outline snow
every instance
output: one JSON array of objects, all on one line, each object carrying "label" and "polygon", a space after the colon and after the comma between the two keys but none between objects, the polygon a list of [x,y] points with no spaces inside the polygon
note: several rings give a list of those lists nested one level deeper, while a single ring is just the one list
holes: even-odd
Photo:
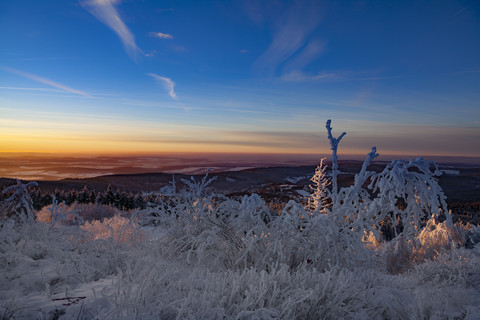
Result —
[{"label": "snow", "polygon": [[452,175],[457,176],[461,173],[460,172],[459,170],[449,170],[443,169],[445,170],[441,170],[444,174],[448,175]]},{"label": "snow", "polygon": [[169,231],[150,227],[147,233],[158,232],[156,236],[146,238],[141,242],[120,243],[111,239],[89,240],[75,227],[60,227],[47,234],[48,225],[38,223],[16,230],[3,228],[1,236],[1,261],[0,312],[13,311],[12,318],[40,318],[53,319],[55,314],[61,319],[125,319],[214,318],[237,319],[317,318],[372,319],[382,318],[397,319],[449,318],[476,319],[480,313],[480,247],[470,250],[460,248],[444,252],[435,259],[416,265],[408,273],[390,274],[374,264],[367,266],[358,263],[355,268],[339,265],[322,270],[313,268],[307,263],[293,269],[284,264],[270,270],[256,267],[224,268],[218,265],[201,263],[193,257],[171,256],[173,247],[162,241]]},{"label": "snow", "polygon": [[[259,195],[244,196],[239,202],[206,191],[212,180],[206,176],[201,181],[185,180],[188,189],[174,194],[167,202],[127,217],[117,216],[101,221],[86,222],[82,225],[62,225],[63,217],[73,212],[66,208],[45,210],[57,218],[17,223],[12,220],[3,220],[0,233],[0,312],[7,318],[75,319],[194,319],[273,319],[312,318],[375,319],[379,318],[398,319],[450,318],[475,319],[480,313],[480,245],[466,250],[461,244],[467,232],[479,232],[474,228],[469,231],[430,219],[417,237],[407,238],[409,234],[389,242],[379,242],[373,237],[358,239],[359,233],[342,231],[328,211],[308,211],[294,200],[287,203],[281,215],[273,216]],[[305,190],[298,190],[299,194],[309,195]],[[341,187],[339,197],[347,192]],[[19,184],[15,190],[24,190]]]},{"label": "snow", "polygon": [[296,192],[301,195],[305,197],[310,197],[310,195],[307,191],[298,189],[297,188]]},{"label": "snow", "polygon": [[296,176],[294,177],[289,177],[285,178],[285,181],[290,183],[295,184],[302,180],[306,179],[310,179],[312,177],[308,176]]}]

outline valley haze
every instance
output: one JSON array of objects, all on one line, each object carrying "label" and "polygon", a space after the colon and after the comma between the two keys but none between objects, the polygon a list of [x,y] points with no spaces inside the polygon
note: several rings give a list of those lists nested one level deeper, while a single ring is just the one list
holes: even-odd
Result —
[{"label": "valley haze", "polygon": [[[85,155],[73,154],[69,155],[32,153],[0,153],[0,177],[39,181],[44,180],[59,180],[69,178],[89,178],[106,175],[156,173],[204,174],[208,170],[212,172],[237,171],[252,168],[292,166],[316,166],[322,158],[329,160],[330,155],[314,154],[282,154],[196,153],[178,153],[127,155]],[[443,164],[480,164],[480,157],[427,156],[424,158]],[[396,159],[407,159],[415,158],[419,156],[391,155],[380,155],[376,162],[389,161]],[[365,155],[340,154],[340,160],[363,160]]]}]

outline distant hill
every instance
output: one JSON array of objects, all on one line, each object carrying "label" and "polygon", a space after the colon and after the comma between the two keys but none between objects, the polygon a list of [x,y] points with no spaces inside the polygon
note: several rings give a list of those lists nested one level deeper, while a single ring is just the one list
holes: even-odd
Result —
[{"label": "distant hill", "polygon": [[[299,187],[305,187],[310,183],[309,178],[314,174],[315,166],[283,166],[277,167],[256,168],[236,171],[215,172],[209,175],[217,179],[209,186],[216,191],[225,194],[258,191],[263,187],[270,185],[293,184]],[[171,182],[174,175],[178,188],[182,187],[181,179],[188,179],[192,176],[199,181],[205,174],[192,175],[159,173],[143,173],[139,174],[123,174],[107,175],[90,178],[76,179],[66,179],[55,181],[39,181],[39,188],[44,192],[53,192],[57,189],[62,190],[81,189],[85,187],[98,191],[104,191],[109,184],[113,189],[135,192],[146,191],[146,192],[157,191]],[[457,164],[458,165],[439,166],[445,173],[440,177],[439,182],[448,198],[448,203],[459,202],[480,202],[480,166]],[[342,173],[339,177],[339,185],[349,185],[353,180],[354,175],[361,169],[362,161],[340,161],[339,166]],[[386,162],[376,162],[370,166],[368,170],[381,171],[385,166]],[[0,178],[0,188],[14,183],[14,179]]]}]

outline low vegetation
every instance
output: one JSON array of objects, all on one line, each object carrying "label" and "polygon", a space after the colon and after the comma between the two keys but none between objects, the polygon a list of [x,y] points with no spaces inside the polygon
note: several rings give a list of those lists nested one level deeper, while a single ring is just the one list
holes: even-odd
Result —
[{"label": "low vegetation", "polygon": [[29,185],[18,184],[4,189],[0,226],[0,314],[7,318],[78,319],[476,319],[480,312],[480,230],[474,224],[454,224],[436,177],[441,174],[434,163],[422,159],[394,161],[381,172],[368,171],[369,165],[378,155],[373,147],[351,186],[338,188],[337,148],[345,133],[336,139],[329,120],[327,130],[332,149],[332,175],[328,177],[321,161],[312,179],[312,192],[305,204],[290,200],[279,213],[269,208],[261,197],[254,194],[235,200],[209,190],[210,179],[207,174],[200,182],[194,179],[182,181],[186,187],[179,191],[174,181],[155,195],[142,208],[127,212],[106,204],[80,203],[59,203],[53,195],[51,205],[35,212],[28,191]]}]

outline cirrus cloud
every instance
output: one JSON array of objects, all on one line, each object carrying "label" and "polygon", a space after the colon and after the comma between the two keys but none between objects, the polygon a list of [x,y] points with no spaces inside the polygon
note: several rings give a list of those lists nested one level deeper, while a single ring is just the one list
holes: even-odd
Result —
[{"label": "cirrus cloud", "polygon": [[131,59],[136,60],[138,53],[142,51],[137,46],[133,34],[123,21],[118,12],[115,6],[120,1],[116,0],[79,0],[80,5],[93,15],[93,16],[106,25],[116,33],[122,42],[127,53]]},{"label": "cirrus cloud", "polygon": [[[0,67],[2,69],[6,71],[37,82],[42,83],[69,93],[80,95],[85,97],[92,98],[92,96],[82,91],[78,90],[72,88],[54,81],[40,76],[22,71],[15,69],[7,67]],[[41,90],[44,88],[39,88],[41,89],[37,89],[37,90]],[[24,88],[19,88],[22,89]]]},{"label": "cirrus cloud", "polygon": [[311,62],[323,51],[325,43],[317,39],[311,39],[312,35],[319,23],[322,15],[317,1],[307,0],[288,6],[279,4],[268,7],[264,10],[272,16],[273,26],[272,41],[267,50],[254,62],[253,68],[257,73],[269,76],[275,75],[283,65],[288,61],[285,72],[297,71]]},{"label": "cirrus cloud", "polygon": [[173,39],[173,36],[172,35],[159,32],[151,32],[148,34],[152,37],[154,37],[162,39]]},{"label": "cirrus cloud", "polygon": [[174,99],[178,99],[178,98],[174,90],[175,84],[171,79],[166,77],[160,76],[156,74],[150,73],[147,74],[147,75],[152,77],[153,78],[158,82],[167,90],[170,97]]}]

